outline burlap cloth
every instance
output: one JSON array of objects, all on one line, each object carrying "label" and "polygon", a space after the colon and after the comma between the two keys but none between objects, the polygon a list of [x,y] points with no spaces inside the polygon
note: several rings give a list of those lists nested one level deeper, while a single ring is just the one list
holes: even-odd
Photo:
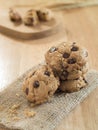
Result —
[{"label": "burlap cloth", "polygon": [[[87,77],[88,84],[87,88],[82,89],[81,91],[69,94],[62,93],[58,93],[54,95],[50,102],[34,107],[30,107],[27,101],[24,97],[24,95],[21,89],[22,84],[25,76],[27,72],[19,78],[14,82],[8,86],[5,90],[0,93],[0,108],[1,106],[0,113],[0,128],[4,128],[8,130],[51,130],[55,129],[62,119],[71,111],[91,93],[98,85],[98,72],[94,71],[96,70],[92,70],[88,72]],[[9,111],[13,105],[17,105],[15,104],[20,104],[20,106],[17,110],[17,114],[12,116],[13,115],[10,115]],[[36,113],[36,115],[35,116],[30,118],[25,116],[24,111],[26,109],[27,109],[31,111],[35,111]],[[15,120],[14,116],[16,116],[16,119],[18,120]]]}]

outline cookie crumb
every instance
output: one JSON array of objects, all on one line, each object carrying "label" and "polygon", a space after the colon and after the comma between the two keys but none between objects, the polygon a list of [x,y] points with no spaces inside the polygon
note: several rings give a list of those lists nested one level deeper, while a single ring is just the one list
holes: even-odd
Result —
[{"label": "cookie crumb", "polygon": [[21,119],[18,117],[13,117],[13,121],[19,121]]},{"label": "cookie crumb", "polygon": [[31,117],[35,116],[36,112],[27,110],[24,110],[24,112],[25,116],[30,118]]},{"label": "cookie crumb", "polygon": [[32,103],[30,103],[29,106],[32,107],[36,106],[36,104]]},{"label": "cookie crumb", "polygon": [[21,97],[20,96],[17,92],[16,95],[17,97]]},{"label": "cookie crumb", "polygon": [[8,111],[11,117],[12,116],[17,114],[17,109],[19,109],[21,104],[14,104]]},{"label": "cookie crumb", "polygon": [[12,116],[17,114],[17,110],[8,109],[10,110],[8,111],[11,117]]},{"label": "cookie crumb", "polygon": [[10,108],[13,110],[20,108],[20,105],[22,104],[15,104]]}]

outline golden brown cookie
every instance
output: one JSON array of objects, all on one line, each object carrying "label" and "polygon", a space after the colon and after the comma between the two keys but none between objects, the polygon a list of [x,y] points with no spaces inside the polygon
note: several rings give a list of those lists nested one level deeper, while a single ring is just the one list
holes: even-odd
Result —
[{"label": "golden brown cookie", "polygon": [[51,47],[48,51],[45,56],[46,62],[52,69],[55,74],[58,75],[61,80],[71,79],[75,79],[81,77],[84,72],[85,71],[81,71],[84,69],[87,62],[88,53],[87,50],[79,46],[75,43],[68,43],[64,42],[64,43],[59,44],[61,45]]},{"label": "golden brown cookie", "polygon": [[32,102],[36,104],[40,104],[48,100],[54,93],[57,89],[59,85],[59,80],[56,76],[55,78],[51,69],[45,65],[42,66],[35,71],[30,73],[26,78],[23,85],[23,91],[25,92],[26,98],[27,96],[28,101]]},{"label": "golden brown cookie", "polygon": [[10,9],[9,14],[10,20],[13,22],[17,23],[21,23],[22,22],[22,18],[20,14],[16,11],[12,9]]},{"label": "golden brown cookie", "polygon": [[28,26],[32,26],[37,25],[39,21],[38,18],[37,14],[35,10],[31,9],[32,10],[28,10],[25,16],[23,22],[24,20],[24,24]]},{"label": "golden brown cookie", "polygon": [[37,10],[37,14],[39,18],[39,20],[44,21],[51,21],[49,20],[53,19],[53,13],[50,9],[44,8]]},{"label": "golden brown cookie", "polygon": [[72,80],[62,81],[60,85],[59,89],[66,92],[70,92],[68,93],[78,91],[83,88],[86,87],[87,83],[88,82],[84,79],[86,78],[81,77],[80,78],[76,80]]}]

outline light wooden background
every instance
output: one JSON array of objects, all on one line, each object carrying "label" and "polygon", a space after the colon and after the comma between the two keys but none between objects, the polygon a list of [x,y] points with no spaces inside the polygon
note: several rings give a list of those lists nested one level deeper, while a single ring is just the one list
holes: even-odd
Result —
[{"label": "light wooden background", "polygon": [[[92,68],[98,70],[98,7],[89,7],[85,8],[68,10],[64,10],[60,12],[64,15],[64,31],[60,32],[60,33],[44,39],[38,40],[28,41],[18,40],[12,39],[1,34],[0,35],[0,87],[3,87],[7,85],[17,78],[20,75],[33,66],[38,64],[39,63],[44,60],[44,54],[48,48],[52,46],[53,44],[57,44],[62,41],[67,40],[71,41],[75,41],[80,44],[84,46],[88,49],[89,53],[90,68]],[[56,130],[98,130],[98,88],[92,92],[86,99],[85,101],[77,106],[74,111],[71,112],[60,124]],[[19,2],[16,0],[12,0],[8,1],[4,0],[0,0],[0,7],[4,6],[9,6],[17,3],[18,4],[28,4],[28,2],[21,0]],[[33,1],[29,0],[29,2],[33,3]],[[6,25],[6,23],[8,21],[4,21]],[[0,12],[0,14],[2,13],[4,12]]]}]

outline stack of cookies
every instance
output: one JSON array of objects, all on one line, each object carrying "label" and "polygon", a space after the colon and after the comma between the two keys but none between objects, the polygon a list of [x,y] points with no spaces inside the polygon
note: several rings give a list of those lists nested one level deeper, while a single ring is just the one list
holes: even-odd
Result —
[{"label": "stack of cookies", "polygon": [[87,59],[88,55],[87,50],[77,45],[75,44],[77,43],[63,43],[61,44],[56,47],[49,48],[51,49],[46,53],[45,57],[47,65],[49,65],[52,70],[56,76],[58,76],[60,80],[60,84],[59,88],[63,91],[71,92],[79,90],[85,86],[87,82],[86,83],[85,76],[85,75],[88,70],[88,64]]},{"label": "stack of cookies", "polygon": [[58,89],[65,92],[74,92],[86,87],[87,83],[87,82],[85,79],[85,74],[87,73],[88,69],[88,53],[86,49],[79,46],[74,42],[75,43],[68,43],[64,42],[64,43],[59,44],[61,45],[51,47],[46,53],[45,55],[46,65],[43,65],[34,71],[31,72],[26,78],[23,85],[23,90],[25,93],[28,100],[36,104],[40,104],[48,100],[55,92]]}]

